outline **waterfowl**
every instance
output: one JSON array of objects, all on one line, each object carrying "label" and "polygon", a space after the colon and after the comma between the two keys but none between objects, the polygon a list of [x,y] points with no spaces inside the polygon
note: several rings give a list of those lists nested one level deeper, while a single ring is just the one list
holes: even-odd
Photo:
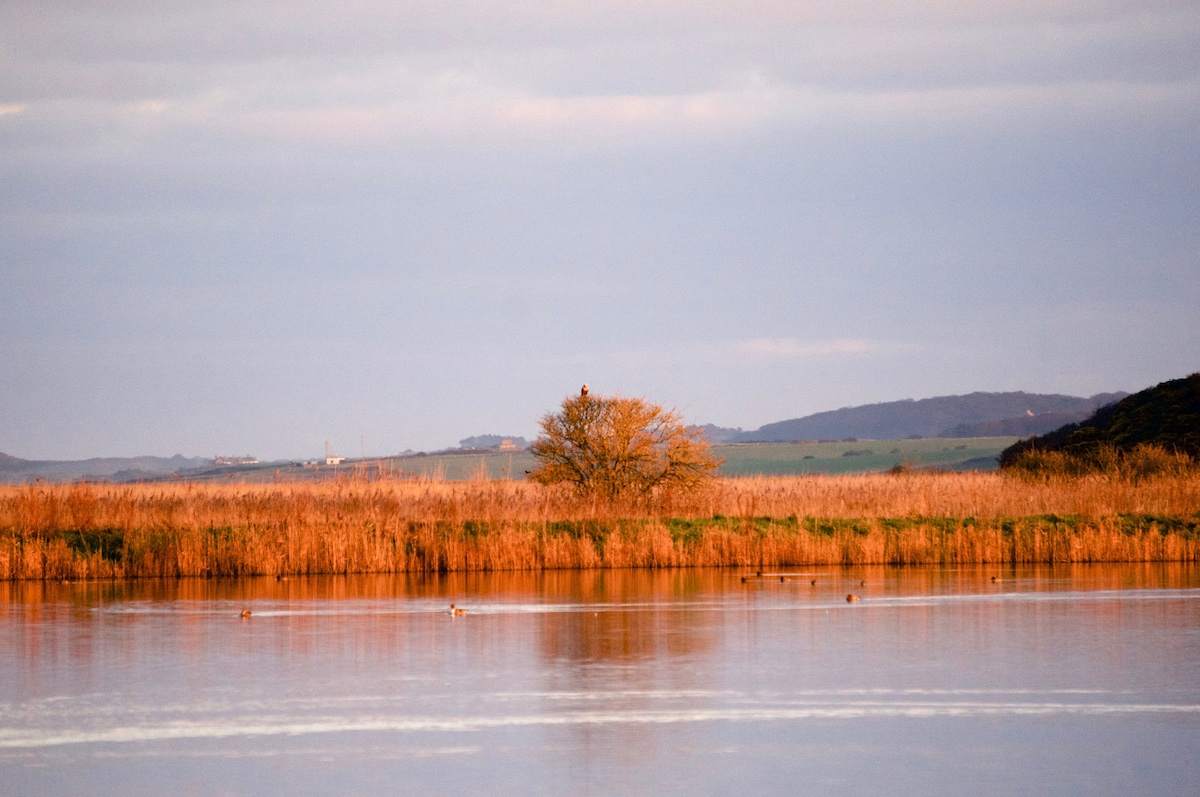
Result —
[{"label": "waterfowl", "polygon": [[852,594],[847,594],[846,599],[847,602],[856,602],[860,600],[859,596]]},{"label": "waterfowl", "polygon": [[243,609],[240,614],[241,620],[245,620],[251,617],[252,613],[250,609]]},{"label": "waterfowl", "polygon": [[463,616],[467,613],[465,609],[460,608],[456,608],[455,604],[451,603],[449,611],[450,616],[454,617]]},{"label": "waterfowl", "polygon": [[818,585],[817,584],[817,579],[812,579],[811,581],[811,585],[814,586]]}]

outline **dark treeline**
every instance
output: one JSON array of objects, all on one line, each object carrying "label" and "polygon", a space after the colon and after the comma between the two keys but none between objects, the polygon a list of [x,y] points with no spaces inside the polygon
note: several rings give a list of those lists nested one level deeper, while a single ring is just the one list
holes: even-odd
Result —
[{"label": "dark treeline", "polygon": [[1079,471],[1116,468],[1161,470],[1183,467],[1200,462],[1200,372],[1187,377],[1164,382],[1099,409],[1085,421],[1064,426],[1054,431],[1016,443],[1001,453],[1001,468],[1039,470],[1050,461]]}]

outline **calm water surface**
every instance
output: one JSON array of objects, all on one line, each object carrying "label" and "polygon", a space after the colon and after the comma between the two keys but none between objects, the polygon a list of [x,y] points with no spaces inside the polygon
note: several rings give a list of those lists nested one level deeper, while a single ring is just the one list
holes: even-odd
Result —
[{"label": "calm water surface", "polygon": [[[357,577],[83,584],[0,584],[0,794],[634,792],[904,794],[1200,794],[1200,571],[1182,566],[1134,565],[1013,569],[796,569],[797,578],[742,581],[743,571],[601,572],[430,577]],[[446,612],[452,600],[470,613],[454,620]]]}]

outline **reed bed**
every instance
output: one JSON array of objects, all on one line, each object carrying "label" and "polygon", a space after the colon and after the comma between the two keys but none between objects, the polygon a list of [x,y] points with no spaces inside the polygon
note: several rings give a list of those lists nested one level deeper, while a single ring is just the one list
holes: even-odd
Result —
[{"label": "reed bed", "polygon": [[327,483],[71,485],[0,486],[0,579],[59,579],[475,571],[645,567],[952,564],[1200,561],[1200,477],[1194,473],[1135,479],[1098,475],[1075,478],[1025,479],[990,473],[921,473],[721,479],[705,492],[648,506],[624,506],[578,498],[534,484],[504,480],[459,482],[347,480]]}]

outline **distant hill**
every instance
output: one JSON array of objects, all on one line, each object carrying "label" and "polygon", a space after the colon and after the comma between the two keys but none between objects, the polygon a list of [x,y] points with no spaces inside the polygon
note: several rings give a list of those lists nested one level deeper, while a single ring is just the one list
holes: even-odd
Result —
[{"label": "distant hill", "polygon": [[689,427],[691,429],[700,431],[706,440],[711,444],[716,445],[734,442],[744,433],[742,429],[722,427],[711,424]]},{"label": "distant hill", "polygon": [[975,392],[970,394],[888,402],[839,409],[766,425],[754,431],[741,432],[726,442],[783,442],[797,440],[838,440],[850,438],[881,439],[900,439],[918,437],[965,437],[1035,433],[1055,428],[1063,423],[1083,419],[1100,407],[1126,397],[1128,393],[1103,393],[1087,398],[1053,394]]},{"label": "distant hill", "polygon": [[1002,466],[1012,464],[1019,454],[1029,450],[1058,451],[1085,459],[1090,458],[1102,445],[1110,445],[1124,451],[1142,443],[1157,445],[1200,459],[1200,372],[1184,378],[1168,381],[1126,397],[1117,403],[1102,407],[1087,419],[1017,443],[1002,452],[1001,459]]},{"label": "distant hill", "polygon": [[0,483],[23,483],[41,479],[45,481],[72,481],[80,479],[100,479],[112,481],[129,481],[141,478],[161,477],[184,470],[212,466],[214,460],[202,458],[188,458],[178,455],[169,458],[148,456],[124,458],[95,458],[77,461],[27,460],[0,453]]},{"label": "distant hill", "polygon": [[461,449],[485,449],[500,448],[507,439],[511,446],[518,448],[527,448],[529,443],[524,437],[512,435],[507,436],[487,434],[469,437],[459,441]]}]

